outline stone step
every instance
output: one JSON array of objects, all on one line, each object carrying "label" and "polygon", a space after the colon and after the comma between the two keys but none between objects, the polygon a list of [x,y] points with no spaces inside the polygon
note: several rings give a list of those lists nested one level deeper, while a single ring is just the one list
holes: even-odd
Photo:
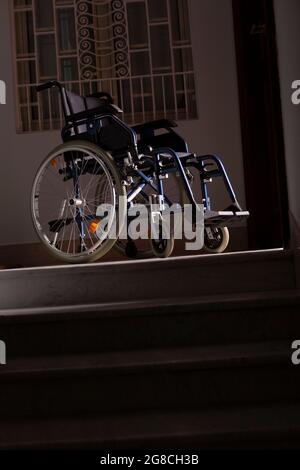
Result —
[{"label": "stone step", "polygon": [[147,301],[154,299],[163,301],[174,298],[190,299],[208,295],[212,296],[224,294],[271,291],[294,289],[296,285],[293,251],[267,250],[259,252],[248,252],[173,258],[165,260],[153,260],[125,262],[102,263],[76,266],[60,266],[0,271],[0,309],[36,308],[41,307],[118,302]]},{"label": "stone step", "polygon": [[80,354],[95,354],[104,352],[149,349],[161,349],[211,345],[258,342],[278,340],[285,340],[291,343],[300,337],[300,294],[297,290],[261,293],[239,294],[204,297],[189,301],[173,298],[172,302],[156,300],[139,302],[68,306],[10,310],[0,311],[0,338],[6,342],[8,362],[14,358],[31,356],[36,357],[42,356]]},{"label": "stone step", "polygon": [[40,358],[22,358],[13,360],[0,371],[0,421],[4,419],[31,418],[51,418],[63,416],[74,417],[80,415],[111,413],[122,413],[130,411],[178,409],[185,408],[197,409],[216,406],[243,405],[283,400],[287,402],[297,401],[300,384],[300,373],[291,362],[292,347],[289,342],[256,343],[190,348],[142,350],[94,355],[44,357]]},{"label": "stone step", "polygon": [[300,337],[300,294],[296,289],[293,252],[281,250],[271,250],[263,252],[128,262],[15,270],[0,272],[0,339],[6,342],[8,364],[0,368],[0,448],[76,447],[87,446],[100,448],[127,447],[209,446],[271,442],[297,442],[300,436],[300,412],[298,392],[300,384],[300,374],[291,361],[291,343]]},{"label": "stone step", "polygon": [[0,425],[0,449],[72,449],[123,450],[138,449],[149,452],[153,450],[182,449],[225,448],[231,449],[246,448],[298,448],[300,441],[300,408],[299,403],[291,404],[273,403],[244,407],[234,407],[200,410],[186,410],[146,411],[135,413],[128,413],[98,417],[94,415],[83,418],[62,419],[40,419],[18,420],[8,422],[1,420]]}]

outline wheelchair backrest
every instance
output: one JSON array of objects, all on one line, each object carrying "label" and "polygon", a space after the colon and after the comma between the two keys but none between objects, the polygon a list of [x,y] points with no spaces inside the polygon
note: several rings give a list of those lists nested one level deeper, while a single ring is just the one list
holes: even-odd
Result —
[{"label": "wheelchair backrest", "polygon": [[64,112],[65,116],[70,116],[70,115],[101,107],[107,105],[107,100],[104,98],[100,98],[92,96],[86,96],[88,97],[81,96],[73,92],[67,90],[63,88],[62,91],[63,104]]},{"label": "wheelchair backrest", "polygon": [[112,151],[116,155],[126,152],[129,148],[135,148],[136,144],[136,135],[127,125],[120,120],[112,118],[122,110],[113,105],[110,95],[103,93],[101,95],[107,95],[111,101],[103,97],[90,96],[84,97],[62,88],[62,102],[67,128],[70,123],[70,116],[90,110],[103,108],[103,117],[98,117],[94,120],[92,116],[85,122],[79,124],[73,123],[71,129],[66,133],[62,130],[63,139],[68,140],[80,135],[80,138],[93,141],[106,150]]},{"label": "wheelchair backrest", "polygon": [[[63,88],[62,91],[62,102],[66,123],[67,125],[69,122],[68,117],[72,116],[72,115],[103,106],[107,103],[105,99],[93,97],[84,97]],[[74,132],[77,134],[87,133],[87,124],[82,125],[74,126]]]}]

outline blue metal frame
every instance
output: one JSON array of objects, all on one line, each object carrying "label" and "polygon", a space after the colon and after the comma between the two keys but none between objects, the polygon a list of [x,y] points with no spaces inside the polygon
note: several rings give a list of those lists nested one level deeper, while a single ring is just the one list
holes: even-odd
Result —
[{"label": "blue metal frame", "polygon": [[[237,204],[236,196],[228,176],[224,166],[221,160],[218,156],[214,155],[205,155],[196,157],[201,167],[202,172],[201,173],[206,175],[203,178],[201,175],[201,185],[205,201],[208,196],[207,184],[205,183],[205,179],[209,178],[218,177],[222,177],[226,188],[230,198],[233,203]],[[207,171],[205,162],[209,162],[212,161],[217,165],[217,170]],[[208,210],[210,205],[208,201]]]}]

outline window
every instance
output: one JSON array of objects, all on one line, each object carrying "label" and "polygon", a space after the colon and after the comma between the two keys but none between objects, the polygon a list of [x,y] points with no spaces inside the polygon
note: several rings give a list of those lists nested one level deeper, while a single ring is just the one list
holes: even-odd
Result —
[{"label": "window", "polygon": [[59,129],[62,125],[62,116],[58,96],[51,91],[38,95],[35,90],[35,85],[43,81],[56,79],[64,83],[67,88],[81,94],[86,94],[99,90],[111,92],[115,100],[124,111],[124,120],[131,124],[164,117],[181,120],[197,118],[197,114],[188,4],[188,0],[14,0],[14,21],[16,64],[18,132],[31,132],[36,130]]}]

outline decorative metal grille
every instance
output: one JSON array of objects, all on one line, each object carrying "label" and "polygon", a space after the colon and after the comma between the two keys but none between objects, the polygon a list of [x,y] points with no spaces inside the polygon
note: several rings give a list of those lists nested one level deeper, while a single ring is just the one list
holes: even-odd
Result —
[{"label": "decorative metal grille", "polygon": [[131,124],[163,117],[178,119],[193,119],[197,117],[194,75],[189,23],[188,0],[13,0],[16,61],[18,132],[31,132],[37,130],[58,129],[64,124],[58,98],[53,92],[37,95],[35,91],[36,84],[47,80],[56,79],[64,83],[66,87],[78,93],[85,94],[98,90],[107,91],[113,95],[115,100],[124,110],[124,119]]},{"label": "decorative metal grille", "polygon": [[88,80],[107,76],[108,78],[129,76],[128,36],[127,35],[126,10],[123,0],[107,0],[99,2],[95,2],[95,0],[80,0],[76,2],[76,16],[78,35],[78,48],[81,77],[82,80]]}]

